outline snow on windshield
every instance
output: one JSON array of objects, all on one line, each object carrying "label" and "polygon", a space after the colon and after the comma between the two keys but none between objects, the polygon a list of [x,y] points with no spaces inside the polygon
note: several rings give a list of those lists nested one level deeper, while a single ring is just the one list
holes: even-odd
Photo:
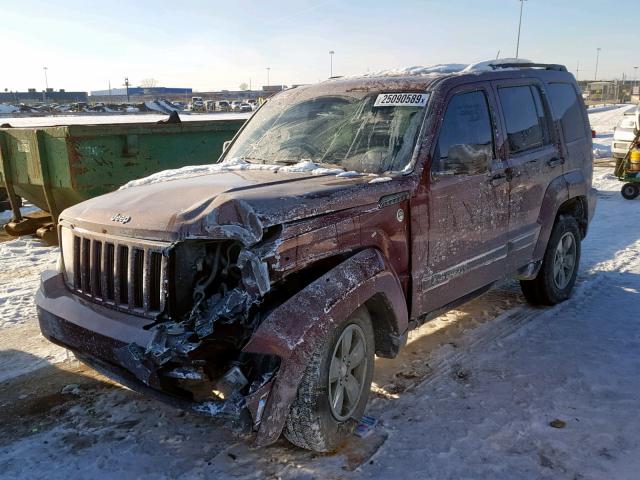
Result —
[{"label": "snow on windshield", "polygon": [[[297,164],[306,159],[325,167],[365,173],[380,173],[400,171],[410,162],[428,97],[425,92],[395,92],[391,94],[364,92],[331,91],[319,94],[312,89],[303,89],[282,94],[272,99],[254,116],[234,143],[227,154],[228,158],[238,158],[251,163]],[[385,102],[379,100],[382,95],[387,95]]]}]

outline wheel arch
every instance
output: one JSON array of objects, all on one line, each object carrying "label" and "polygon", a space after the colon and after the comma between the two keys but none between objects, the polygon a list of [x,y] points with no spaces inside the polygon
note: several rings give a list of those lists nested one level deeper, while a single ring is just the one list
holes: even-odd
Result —
[{"label": "wheel arch", "polygon": [[580,230],[581,238],[582,240],[586,237],[588,225],[588,205],[586,196],[580,195],[569,199],[559,206],[554,223],[555,223],[560,216],[565,215],[571,216],[575,218],[578,224]]},{"label": "wheel arch", "polygon": [[247,352],[276,355],[281,358],[281,364],[268,397],[256,438],[256,445],[272,444],[279,437],[307,364],[313,353],[329,332],[362,305],[366,307],[372,319],[377,352],[382,356],[392,356],[400,347],[408,326],[408,314],[406,298],[398,278],[380,251],[371,247],[354,255],[317,279],[273,311],[260,325],[243,350]]}]

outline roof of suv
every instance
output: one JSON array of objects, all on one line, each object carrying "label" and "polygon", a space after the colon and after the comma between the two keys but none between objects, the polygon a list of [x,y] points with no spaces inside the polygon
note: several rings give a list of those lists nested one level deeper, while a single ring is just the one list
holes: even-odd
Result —
[{"label": "roof of suv", "polygon": [[320,84],[338,84],[348,89],[389,90],[394,88],[417,89],[425,89],[431,84],[439,80],[451,77],[462,78],[472,76],[481,76],[483,81],[485,77],[494,78],[511,78],[525,75],[530,76],[571,76],[564,65],[536,63],[528,60],[516,59],[501,59],[497,60],[491,60],[470,65],[460,64],[443,64],[427,67],[416,66],[393,70],[388,70],[356,76],[346,77],[335,77]]}]

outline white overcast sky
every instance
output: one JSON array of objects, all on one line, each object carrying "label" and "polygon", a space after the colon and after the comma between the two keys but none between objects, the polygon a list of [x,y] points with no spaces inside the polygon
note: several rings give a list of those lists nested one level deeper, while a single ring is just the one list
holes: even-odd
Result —
[{"label": "white overcast sky", "polygon": [[[329,77],[329,50],[335,50],[333,75],[349,75],[395,67],[444,63],[470,63],[491,58],[515,56],[520,0],[404,0],[388,1],[362,0],[253,0],[217,1],[208,0],[156,1],[0,0],[0,37],[3,46],[0,67],[0,89],[44,88],[44,66],[48,67],[49,87],[71,90],[95,90],[121,86],[126,75],[135,87],[143,78],[156,78],[161,86],[192,87],[197,90],[237,89],[243,81],[257,87],[266,84],[270,66],[270,84],[312,83]],[[527,0],[525,4],[519,56],[541,62],[564,63],[574,74],[580,61],[579,79],[594,78],[597,47],[601,49],[598,78],[634,77],[634,63],[640,64],[637,49],[640,44],[639,0]]]}]

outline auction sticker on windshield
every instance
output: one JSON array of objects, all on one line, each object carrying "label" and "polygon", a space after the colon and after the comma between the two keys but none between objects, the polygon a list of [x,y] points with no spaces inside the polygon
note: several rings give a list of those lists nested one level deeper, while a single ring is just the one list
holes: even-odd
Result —
[{"label": "auction sticker on windshield", "polygon": [[383,94],[379,94],[374,104],[374,107],[396,107],[401,106],[420,107],[424,107],[428,99],[429,95],[425,93],[385,93]]}]

